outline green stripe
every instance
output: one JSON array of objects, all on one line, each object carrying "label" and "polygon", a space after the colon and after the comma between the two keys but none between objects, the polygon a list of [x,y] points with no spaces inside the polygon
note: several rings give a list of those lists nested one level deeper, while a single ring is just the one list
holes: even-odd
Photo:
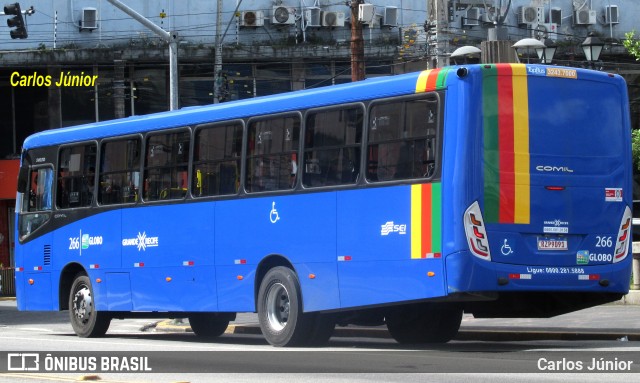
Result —
[{"label": "green stripe", "polygon": [[442,253],[442,183],[432,183],[432,237],[432,253]]},{"label": "green stripe", "polygon": [[489,68],[483,68],[483,99],[482,103],[483,111],[484,151],[484,217],[487,222],[499,222],[499,179],[498,114],[498,91],[497,70],[494,64]]},{"label": "green stripe", "polygon": [[445,68],[441,69],[436,80],[436,90],[440,89],[444,89],[447,76],[447,75],[450,70],[449,68]]}]

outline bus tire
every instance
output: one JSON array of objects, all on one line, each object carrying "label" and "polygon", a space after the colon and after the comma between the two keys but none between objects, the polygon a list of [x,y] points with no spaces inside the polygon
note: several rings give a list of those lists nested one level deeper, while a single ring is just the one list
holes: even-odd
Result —
[{"label": "bus tire", "polygon": [[213,338],[218,337],[225,333],[230,321],[230,315],[214,313],[195,313],[188,316],[190,327],[196,335],[200,337]]},{"label": "bus tire", "polygon": [[296,273],[287,267],[278,266],[270,270],[262,280],[258,294],[257,310],[261,330],[265,338],[271,345],[279,347],[294,346],[301,346],[308,342],[313,324],[313,315],[305,315],[302,310],[302,302],[300,285]]},{"label": "bus tire", "polygon": [[393,311],[385,318],[389,332],[398,343],[405,344],[438,343],[445,343],[451,340],[457,335],[462,318],[463,310],[458,305],[441,305],[418,304],[401,307]]},{"label": "bus tire", "polygon": [[89,277],[82,273],[75,276],[70,292],[69,303],[70,322],[75,333],[80,337],[87,338],[104,336],[110,326],[111,317],[105,312],[96,311],[93,298],[94,296],[93,291]]}]

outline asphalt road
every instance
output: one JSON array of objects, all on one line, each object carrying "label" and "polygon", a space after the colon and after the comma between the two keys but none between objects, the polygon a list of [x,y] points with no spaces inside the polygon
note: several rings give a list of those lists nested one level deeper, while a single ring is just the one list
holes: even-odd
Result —
[{"label": "asphalt road", "polygon": [[[213,341],[205,341],[188,332],[153,332],[152,320],[114,320],[106,338],[82,339],[74,335],[68,322],[67,313],[28,313],[15,311],[15,302],[0,300],[0,372],[0,382],[65,381],[100,377],[101,381],[138,382],[282,381],[361,382],[398,381],[406,382],[459,381],[473,377],[474,382],[550,381],[554,382],[589,381],[633,381],[640,377],[640,343],[635,341],[575,339],[518,340],[518,334],[529,330],[544,333],[546,328],[560,329],[566,333],[591,331],[604,332],[614,329],[630,334],[640,333],[640,306],[604,306],[549,319],[496,320],[464,318],[462,331],[496,332],[512,334],[512,340],[456,340],[444,345],[415,347],[402,346],[385,336],[374,337],[365,332],[348,336],[334,336],[326,347],[318,349],[279,349],[269,346],[259,334],[227,334]],[[67,371],[41,372],[6,371],[9,353],[38,353],[42,366],[47,354],[59,361],[81,358],[95,358],[97,368],[93,371],[71,372]],[[145,358],[150,371],[135,373],[124,371],[100,371],[100,360],[115,357],[121,363],[124,358]],[[609,362],[615,369],[595,373],[598,362]],[[239,325],[252,325],[253,315],[239,315]],[[595,371],[588,370],[596,361]]]}]

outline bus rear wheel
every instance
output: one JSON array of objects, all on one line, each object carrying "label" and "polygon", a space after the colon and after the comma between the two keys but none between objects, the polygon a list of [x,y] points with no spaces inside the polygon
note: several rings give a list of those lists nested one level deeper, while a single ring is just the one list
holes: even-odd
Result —
[{"label": "bus rear wheel", "polygon": [[197,336],[211,338],[218,337],[225,333],[230,321],[235,319],[235,315],[227,313],[195,313],[188,316],[190,327]]},{"label": "bus rear wheel", "polygon": [[69,300],[69,305],[70,321],[73,329],[76,334],[81,337],[100,337],[104,335],[108,329],[110,324],[111,318],[107,313],[96,310],[93,291],[89,277],[84,274],[78,274],[75,278],[70,291]]},{"label": "bus rear wheel", "polygon": [[269,343],[277,347],[294,346],[301,346],[308,342],[314,325],[312,316],[304,314],[302,310],[302,302],[300,286],[296,272],[286,267],[279,266],[272,269],[266,274],[260,285],[258,296],[257,308],[260,326],[263,334]]},{"label": "bus rear wheel", "polygon": [[446,343],[452,339],[457,335],[460,325],[462,319],[463,309],[457,305],[437,304],[415,304],[401,307],[393,311],[385,318],[390,335],[399,343],[404,344],[439,343]]}]

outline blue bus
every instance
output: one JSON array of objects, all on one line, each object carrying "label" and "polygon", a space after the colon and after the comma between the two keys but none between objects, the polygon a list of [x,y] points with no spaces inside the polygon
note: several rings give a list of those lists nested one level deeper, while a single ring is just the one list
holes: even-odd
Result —
[{"label": "blue bus", "polygon": [[276,346],[317,345],[327,342],[337,324],[386,324],[391,335],[400,343],[447,342],[456,336],[464,311],[478,317],[549,317],[617,300],[628,292],[631,270],[630,241],[632,196],[629,104],[624,80],[620,76],[582,69],[523,64],[485,64],[443,68],[340,85],[46,131],[30,136],[24,143],[19,174],[16,232],[16,290],[19,310],[68,310],[74,331],[83,338],[104,335],[112,318],[151,317],[188,318],[196,335],[219,337],[239,312],[256,312],[266,340]]}]

